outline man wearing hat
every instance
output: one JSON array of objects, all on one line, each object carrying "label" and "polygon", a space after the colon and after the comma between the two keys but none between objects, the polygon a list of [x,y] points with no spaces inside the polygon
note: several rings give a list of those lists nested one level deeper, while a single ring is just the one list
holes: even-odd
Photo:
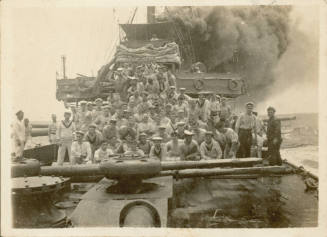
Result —
[{"label": "man wearing hat", "polygon": [[94,122],[96,124],[99,131],[102,132],[105,126],[109,124],[110,120],[109,108],[111,108],[107,105],[105,106],[103,106],[102,113],[98,115]]},{"label": "man wearing hat", "polygon": [[94,162],[94,158],[93,160],[94,152],[100,147],[103,140],[103,138],[102,134],[98,131],[95,129],[97,128],[96,124],[90,124],[88,130],[85,135],[85,141],[87,141],[90,143],[92,152],[92,157],[91,159],[93,164]]},{"label": "man wearing hat", "polygon": [[212,111],[218,111],[216,112],[220,111],[220,102],[218,98],[219,96],[217,97],[215,93],[211,93],[210,99],[209,102],[210,103],[209,106],[209,110]]},{"label": "man wearing hat", "polygon": [[88,102],[86,107],[87,109],[84,116],[84,121],[82,125],[81,124],[81,129],[79,130],[82,130],[85,134],[88,130],[89,125],[93,123],[95,117],[94,115],[93,104],[92,102]]},{"label": "man wearing hat", "polygon": [[136,106],[140,104],[141,102],[142,104],[142,99],[140,95],[140,93],[142,93],[139,89],[133,94],[135,95],[132,95],[129,99],[129,101],[133,100]]},{"label": "man wearing hat", "polygon": [[162,93],[168,90],[169,86],[168,79],[164,74],[163,71],[165,67],[164,66],[160,66],[159,69],[158,73],[156,75],[159,85],[159,92]]},{"label": "man wearing hat", "polygon": [[168,157],[173,158],[177,158],[179,159],[181,153],[180,152],[180,146],[181,146],[183,141],[178,139],[177,134],[176,132],[172,132],[170,136],[171,136],[171,140],[170,141],[166,143]]},{"label": "man wearing hat", "polygon": [[75,123],[70,119],[71,117],[71,111],[68,110],[64,112],[64,120],[62,120],[58,127],[58,133],[57,138],[58,136],[59,145],[57,163],[59,166],[63,165],[64,160],[66,151],[68,151],[69,160],[72,165],[71,153],[71,149],[72,143],[74,136],[75,130],[76,132]]},{"label": "man wearing hat", "polygon": [[133,76],[128,76],[129,82],[128,88],[127,91],[128,97],[133,96],[135,92],[139,91],[138,90],[137,85],[137,78]]},{"label": "man wearing hat", "polygon": [[25,125],[23,120],[24,116],[24,112],[21,110],[19,110],[16,114],[17,119],[15,121],[12,126],[12,136],[11,134],[12,140],[12,147],[13,151],[12,152],[13,158],[21,158],[23,154],[25,144],[26,140],[25,133]]},{"label": "man wearing hat", "polygon": [[138,130],[140,133],[144,133],[148,135],[153,135],[156,131],[156,127],[154,123],[151,118],[150,118],[148,114],[143,114],[142,119],[140,123],[138,123]]},{"label": "man wearing hat", "polygon": [[162,142],[165,143],[167,143],[170,139],[169,135],[167,134],[166,127],[166,126],[162,124],[160,125],[159,125],[158,129],[158,133],[155,135],[162,138]]},{"label": "man wearing hat", "polygon": [[189,96],[185,94],[186,90],[186,88],[182,87],[183,88],[179,88],[179,96],[181,96],[186,103],[188,101],[192,98],[190,97]]},{"label": "man wearing hat", "polygon": [[48,134],[49,142],[50,144],[54,144],[57,143],[57,131],[58,127],[57,118],[56,114],[53,114],[51,115],[52,123],[49,124],[48,129]]},{"label": "man wearing hat", "polygon": [[199,121],[198,121],[194,118],[191,117],[189,120],[189,126],[192,132],[194,133],[193,138],[197,143],[198,144],[202,144],[202,143],[205,139],[205,132],[207,131],[199,126]]},{"label": "man wearing hat", "polygon": [[196,113],[201,121],[206,123],[208,119],[210,111],[210,104],[208,100],[206,98],[206,93],[204,92],[200,92],[199,95],[199,97],[196,103]]},{"label": "man wearing hat", "polygon": [[134,142],[136,145],[136,131],[126,126],[122,126],[119,130],[119,134],[122,142],[120,146],[117,150],[117,153],[124,153],[127,151],[131,150],[131,146],[133,146]]},{"label": "man wearing hat", "polygon": [[139,134],[138,148],[142,150],[144,153],[144,154],[148,155],[150,153],[151,145],[149,141],[147,139],[147,134],[143,132]]},{"label": "man wearing hat", "polygon": [[114,152],[109,148],[108,147],[108,142],[104,140],[104,141],[101,142],[101,144],[100,148],[95,151],[94,156],[94,162],[96,163],[100,163],[102,160],[107,159],[108,159],[110,155],[114,155]]},{"label": "man wearing hat", "polygon": [[121,145],[121,142],[116,135],[112,135],[108,140],[106,140],[108,143],[108,148],[112,150],[115,155],[117,153],[117,151]]},{"label": "man wearing hat", "polygon": [[185,137],[184,131],[185,129],[185,124],[186,126],[185,122],[177,122],[177,129],[176,131],[178,140],[179,139],[184,139]]},{"label": "man wearing hat", "polygon": [[[250,155],[254,157],[262,158],[262,149],[265,138],[265,136],[264,131],[265,133],[263,121],[258,117],[258,113],[257,112],[253,112],[253,116],[254,115],[256,119],[256,123],[257,139],[257,144],[256,142],[257,147],[257,151]],[[252,134],[252,137],[255,137],[255,134]]]},{"label": "man wearing hat", "polygon": [[103,100],[101,98],[97,98],[95,101],[95,105],[96,105],[93,114],[94,112],[94,117],[93,121],[96,121],[98,117],[102,116],[103,114],[102,105],[103,107]]},{"label": "man wearing hat", "polygon": [[150,158],[155,158],[160,160],[161,161],[166,160],[167,156],[167,152],[166,145],[162,143],[162,139],[163,138],[155,136],[157,137],[153,137],[152,140],[154,145],[151,147],[149,155]]},{"label": "man wearing hat", "polygon": [[206,160],[215,159],[221,159],[222,157],[222,151],[218,142],[213,139],[213,132],[209,131],[206,131],[205,134],[205,141],[202,142],[200,146],[200,150],[201,158]]},{"label": "man wearing hat", "polygon": [[130,143],[127,149],[124,153],[124,155],[131,156],[138,156],[143,157],[145,155],[143,151],[144,150],[139,149],[137,145],[137,143],[134,139],[134,141]]},{"label": "man wearing hat", "polygon": [[192,139],[193,135],[194,134],[190,131],[186,130],[184,131],[185,137],[184,141],[180,148],[181,152],[181,160],[191,161],[192,160],[200,160],[199,147],[197,143]]},{"label": "man wearing hat", "polygon": [[148,76],[147,77],[147,82],[148,82],[145,87],[145,90],[150,94],[159,94],[159,84],[155,75],[153,74]]},{"label": "man wearing hat", "polygon": [[176,83],[176,78],[174,74],[172,73],[171,69],[168,69],[167,73],[168,81],[170,86],[175,86],[175,88],[177,84]]},{"label": "man wearing hat", "polygon": [[76,129],[79,129],[79,120],[78,113],[76,107],[77,106],[73,104],[69,106],[72,113],[72,119],[75,124]]},{"label": "man wearing hat", "polygon": [[137,105],[134,98],[132,97],[129,98],[128,107],[128,111],[133,115],[137,113]]},{"label": "man wearing hat", "polygon": [[80,164],[86,163],[91,161],[92,155],[91,147],[89,143],[89,142],[83,140],[84,136],[84,133],[81,131],[76,131],[76,141],[73,142],[71,148],[71,165]]},{"label": "man wearing hat", "polygon": [[176,87],[173,85],[172,84],[169,88],[169,90],[167,90],[167,97],[170,99],[175,98],[173,99],[178,99],[178,95],[176,91]]},{"label": "man wearing hat", "polygon": [[114,136],[118,137],[118,129],[116,125],[117,125],[117,120],[114,118],[110,118],[109,123],[109,124],[105,126],[102,133],[103,135],[103,139],[107,141],[109,141],[110,140],[112,136]]},{"label": "man wearing hat", "polygon": [[246,112],[239,117],[237,121],[235,126],[235,130],[239,137],[240,147],[239,146],[238,157],[241,158],[245,158],[250,157],[251,153],[252,139],[252,133],[256,134],[255,135],[255,139],[254,137],[255,145],[257,140],[256,137],[257,132],[256,129],[256,119],[252,112],[253,112],[254,103],[253,102],[249,102],[245,104]]},{"label": "man wearing hat", "polygon": [[187,121],[187,116],[185,114],[185,110],[181,109],[178,109],[177,112],[176,122],[179,123],[177,122],[182,122],[186,123]]},{"label": "man wearing hat", "polygon": [[142,99],[141,104],[140,102],[137,106],[137,110],[141,112],[139,113],[144,113],[148,112],[149,108],[151,104],[148,100],[148,94],[145,90],[141,95]]},{"label": "man wearing hat", "polygon": [[[232,129],[227,127],[224,121],[220,121],[216,124],[216,128],[219,133],[218,141],[224,146],[220,146],[223,148],[224,159],[228,159],[231,158],[235,159],[236,158],[236,154],[239,148],[239,144],[238,137],[237,133]],[[223,135],[223,139],[219,136],[222,135]]]},{"label": "man wearing hat", "polygon": [[[109,115],[110,119],[114,118],[117,119],[117,116],[116,109],[115,105],[112,104],[109,108]],[[110,120],[109,121],[110,123]]]},{"label": "man wearing hat", "polygon": [[77,115],[79,123],[79,129],[82,130],[83,130],[83,128],[85,123],[85,119],[87,111],[87,101],[83,100],[79,102],[80,106],[80,107],[77,112]]},{"label": "man wearing hat", "polygon": [[185,97],[184,97],[181,95],[179,95],[178,98],[177,103],[174,107],[174,108],[176,111],[180,111],[180,110],[184,111],[184,117],[187,117],[188,115],[188,103],[189,102],[185,101]]},{"label": "man wearing hat", "polygon": [[225,121],[227,127],[229,127],[229,122],[231,115],[231,109],[229,105],[227,103],[227,99],[225,97],[221,97],[221,99],[219,115],[220,120]]},{"label": "man wearing hat", "polygon": [[268,156],[269,164],[272,165],[282,165],[282,162],[280,154],[280,146],[282,142],[281,131],[281,122],[275,116],[275,112],[276,112],[275,108],[270,106],[269,108],[268,106],[267,112],[269,119],[267,125],[267,134],[268,152]]}]

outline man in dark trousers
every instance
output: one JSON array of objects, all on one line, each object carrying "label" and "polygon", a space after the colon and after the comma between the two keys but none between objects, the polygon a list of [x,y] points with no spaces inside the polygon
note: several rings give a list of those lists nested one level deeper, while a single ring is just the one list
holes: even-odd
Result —
[{"label": "man in dark trousers", "polygon": [[281,165],[282,163],[281,157],[280,154],[280,146],[282,142],[281,131],[281,122],[275,116],[275,112],[276,112],[275,108],[271,107],[268,107],[267,112],[269,119],[267,125],[267,135],[268,155],[269,165]]},{"label": "man in dark trousers", "polygon": [[253,102],[249,102],[245,104],[246,112],[239,117],[236,123],[235,128],[235,132],[238,134],[240,145],[237,156],[239,158],[243,158],[250,157],[251,153],[252,137],[252,133],[254,133],[255,137],[254,135],[255,145],[257,141],[256,132],[256,119],[254,115],[253,114],[253,110],[254,104]]}]

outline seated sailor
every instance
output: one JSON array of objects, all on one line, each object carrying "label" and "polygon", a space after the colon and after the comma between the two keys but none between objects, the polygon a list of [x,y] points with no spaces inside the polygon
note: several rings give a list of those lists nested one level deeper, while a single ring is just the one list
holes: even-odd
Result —
[{"label": "seated sailor", "polygon": [[114,155],[114,152],[109,148],[108,147],[108,142],[106,141],[102,141],[100,148],[95,151],[94,157],[94,161],[95,163],[99,163],[103,160],[109,158],[110,155]]},{"label": "seated sailor", "polygon": [[85,141],[83,140],[84,134],[82,131],[77,131],[76,134],[76,141],[73,142],[71,146],[71,164],[73,165],[78,164],[87,163],[91,162],[92,154],[91,147],[88,141]]}]

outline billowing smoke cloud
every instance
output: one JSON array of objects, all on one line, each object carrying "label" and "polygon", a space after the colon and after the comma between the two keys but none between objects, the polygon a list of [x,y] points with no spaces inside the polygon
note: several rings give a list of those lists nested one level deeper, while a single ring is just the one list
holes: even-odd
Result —
[{"label": "billowing smoke cloud", "polygon": [[265,89],[266,95],[265,99],[258,104],[258,110],[262,111],[270,105],[276,106],[280,113],[318,112],[318,89],[319,67],[319,8],[316,6],[295,6],[290,13],[290,17],[289,44],[286,51],[279,60],[277,65],[273,69],[275,81],[271,86]]},{"label": "billowing smoke cloud", "polygon": [[289,42],[289,14],[291,10],[291,6],[264,6],[234,7],[218,6],[216,7],[178,7],[169,9],[169,17],[176,23],[177,29],[181,32],[185,39],[190,38],[194,49],[194,53],[196,57],[196,61],[201,61],[206,65],[209,71],[228,72],[237,72],[241,74],[247,82],[250,94],[255,94],[255,98],[262,98],[266,93],[265,89],[275,81],[275,79],[273,71],[281,57],[287,49]]}]

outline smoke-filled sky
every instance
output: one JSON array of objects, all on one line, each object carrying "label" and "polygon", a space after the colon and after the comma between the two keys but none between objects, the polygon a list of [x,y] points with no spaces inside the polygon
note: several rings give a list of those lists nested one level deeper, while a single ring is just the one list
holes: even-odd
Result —
[{"label": "smoke-filled sky", "polygon": [[[167,15],[174,20],[184,34],[191,36],[196,59],[205,63],[209,71],[226,72],[239,72],[247,82],[249,95],[238,99],[239,105],[248,100],[259,103],[257,108],[261,113],[266,106],[271,104],[278,107],[279,112],[286,113],[317,111],[318,64],[319,42],[318,8],[311,7],[273,6],[231,6],[227,7],[219,6],[211,8],[201,7],[170,7]],[[238,62],[232,66],[228,61],[237,58]]]},{"label": "smoke-filled sky", "polygon": [[[211,24],[199,36],[198,43],[209,39],[211,50],[199,50],[206,54],[200,56],[210,68],[214,68],[230,56],[236,44],[241,55],[240,59],[247,77],[252,75],[251,82],[250,99],[258,103],[257,110],[263,113],[267,105],[275,105],[279,113],[318,112],[318,64],[319,12],[317,8],[306,6],[278,11],[271,9],[264,11],[255,11],[249,7],[245,9],[215,8],[201,7],[198,11],[204,19],[198,19],[200,27],[206,20]],[[55,79],[57,70],[61,74],[61,55],[65,54],[67,58],[67,73],[69,77],[75,77],[76,73],[88,75],[97,74],[97,70],[103,65],[107,63],[118,32],[112,8],[28,8],[8,8],[7,25],[5,29],[11,36],[10,47],[4,48],[10,63],[10,78],[5,78],[5,83],[9,83],[10,87],[13,114],[18,109],[23,109],[30,120],[49,120],[51,113],[56,113],[60,116],[64,110],[62,103],[58,102],[55,97],[56,86]],[[115,14],[121,23],[126,23],[135,8],[116,9]],[[145,22],[145,7],[138,9],[134,22]]]}]

